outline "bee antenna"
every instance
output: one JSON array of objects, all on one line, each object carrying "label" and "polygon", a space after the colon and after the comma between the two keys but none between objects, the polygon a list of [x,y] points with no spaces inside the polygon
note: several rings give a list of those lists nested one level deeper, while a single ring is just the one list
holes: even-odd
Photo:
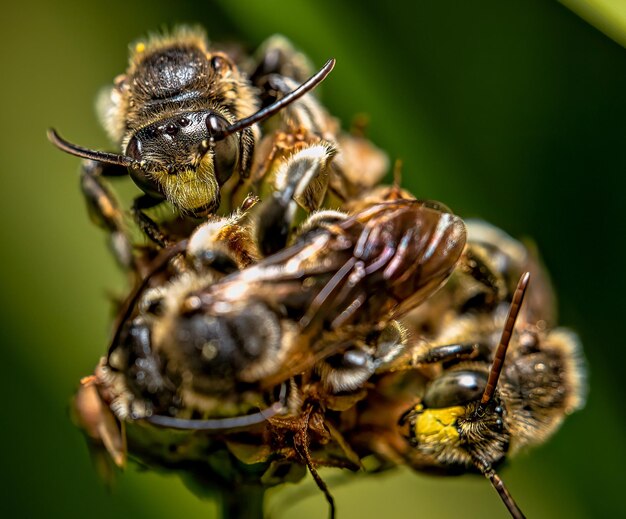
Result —
[{"label": "bee antenna", "polygon": [[212,138],[214,141],[221,140],[229,136],[270,117],[285,107],[298,99],[313,89],[325,79],[335,66],[336,59],[329,59],[321,69],[296,89],[290,92],[272,104],[260,110],[248,117],[237,121],[231,125],[224,128],[212,128],[213,132]]},{"label": "bee antenna", "polygon": [[69,154],[85,159],[93,160],[99,162],[117,165],[125,167],[131,167],[140,168],[141,162],[124,155],[94,150],[81,147],[63,139],[54,129],[50,128],[47,132],[48,140],[59,149]]},{"label": "bee antenna", "polygon": [[517,504],[508,490],[504,482],[489,463],[480,459],[474,459],[474,464],[491,483],[493,487],[498,493],[501,499],[511,515],[515,519],[526,519],[526,517]]},{"label": "bee antenna", "polygon": [[162,250],[152,263],[147,274],[131,293],[125,301],[122,310],[119,315],[114,334],[109,347],[109,355],[113,351],[120,342],[124,326],[131,316],[141,295],[144,292],[150,281],[156,274],[162,271],[177,254],[184,252],[187,246],[188,240],[182,240],[171,247]]},{"label": "bee antenna", "polygon": [[284,382],[281,386],[280,394],[277,401],[267,408],[260,410],[256,413],[228,418],[199,420],[200,419],[184,419],[161,415],[153,415],[145,418],[144,420],[153,425],[166,428],[182,430],[213,431],[242,428],[262,423],[272,417],[285,411],[287,391],[287,386]]},{"label": "bee antenna", "polygon": [[513,296],[500,341],[496,351],[489,375],[488,380],[479,405],[476,411],[478,415],[484,414],[485,408],[490,401],[492,400],[503,365],[507,350],[514,328],[515,322],[518,316],[527,288],[530,276],[530,272],[525,272],[521,277]]}]

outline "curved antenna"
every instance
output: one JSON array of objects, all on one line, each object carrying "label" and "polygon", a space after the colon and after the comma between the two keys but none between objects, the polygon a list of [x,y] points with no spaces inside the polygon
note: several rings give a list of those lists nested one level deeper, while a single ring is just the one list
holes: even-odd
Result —
[{"label": "curved antenna", "polygon": [[212,431],[241,428],[262,423],[272,417],[276,415],[284,412],[287,390],[287,386],[284,382],[281,386],[280,394],[277,401],[270,406],[257,412],[252,414],[228,418],[199,420],[197,419],[184,419],[161,415],[154,415],[144,418],[143,420],[153,425],[166,428],[182,430],[207,431]]},{"label": "curved antenna", "polygon": [[48,139],[54,146],[67,153],[85,159],[95,160],[94,161],[127,167],[133,167],[138,168],[142,166],[141,162],[124,155],[88,149],[69,142],[62,138],[54,129],[50,128],[47,132]]},{"label": "curved antenna", "polygon": [[507,508],[509,512],[514,519],[526,519],[526,517],[512,497],[503,481],[490,464],[480,459],[474,459],[474,464],[480,471],[491,483],[493,487],[498,493],[502,501]]},{"label": "curved antenna", "polygon": [[[237,121],[231,125],[224,127],[215,119],[209,119],[209,127],[212,142],[222,140],[229,136],[270,117],[286,106],[292,103],[313,89],[325,79],[334,67],[336,60],[330,58],[320,70],[296,89],[290,92],[272,104],[260,110],[248,117]],[[139,161],[125,155],[88,149],[74,144],[62,138],[53,128],[47,130],[47,136],[50,142],[61,150],[69,154],[85,159],[93,160],[99,162],[140,169],[144,169],[147,165],[146,161]],[[203,143],[201,149],[208,149],[208,144]]]},{"label": "curved antenna", "polygon": [[214,141],[221,140],[231,135],[270,117],[285,107],[298,99],[313,89],[323,81],[333,69],[336,62],[336,59],[329,59],[321,69],[296,89],[290,92],[275,102],[252,115],[246,118],[237,121],[231,125],[221,129],[215,127],[212,137]]},{"label": "curved antenna", "polygon": [[502,368],[507,350],[514,328],[515,322],[518,316],[527,288],[530,276],[530,272],[525,272],[521,277],[513,296],[500,341],[496,351],[489,375],[488,380],[479,405],[476,411],[479,415],[484,413],[486,405],[492,400]]},{"label": "curved antenna", "polygon": [[145,290],[152,278],[166,267],[171,260],[178,254],[184,252],[187,246],[188,240],[182,240],[173,246],[160,252],[152,263],[148,272],[139,284],[131,293],[124,303],[123,308],[119,315],[118,321],[116,324],[115,332],[110,343],[108,352],[109,356],[115,348],[120,342],[120,340],[124,326],[131,316],[141,295]]}]

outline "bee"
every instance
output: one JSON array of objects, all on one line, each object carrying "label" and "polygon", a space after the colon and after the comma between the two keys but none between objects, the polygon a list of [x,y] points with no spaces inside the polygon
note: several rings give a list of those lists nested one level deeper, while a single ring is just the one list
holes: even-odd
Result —
[{"label": "bee", "polygon": [[[301,85],[283,78],[281,85],[289,83],[289,89],[281,89],[271,103],[261,108],[258,91],[246,75],[226,53],[210,49],[205,36],[201,31],[182,27],[176,30],[169,36],[156,37],[136,43],[132,48],[128,70],[116,79],[114,85],[100,103],[103,122],[110,136],[121,148],[121,154],[86,149],[66,141],[53,130],[47,134],[51,142],[65,152],[86,159],[81,182],[92,218],[112,233],[113,248],[123,265],[132,264],[132,251],[120,211],[112,193],[101,178],[128,175],[145,194],[136,198],[133,205],[133,215],[146,235],[161,248],[168,245],[162,233],[145,211],[166,200],[184,215],[196,219],[217,212],[225,184],[239,183],[249,176],[255,147],[260,137],[258,124],[302,98],[327,77],[336,62],[332,59]],[[322,109],[312,100],[304,103],[308,110]],[[269,76],[276,81],[281,77],[276,73]]]},{"label": "bee", "polygon": [[[496,471],[502,462],[526,446],[543,442],[558,429],[566,415],[584,406],[584,368],[577,336],[566,329],[554,328],[553,293],[544,270],[528,249],[489,224],[470,223],[468,244],[464,222],[439,203],[418,201],[397,186],[372,188],[386,168],[386,162],[362,137],[342,135],[337,123],[309,93],[332,71],[333,59],[312,76],[306,58],[279,37],[267,42],[247,76],[243,65],[222,52],[211,50],[202,34],[182,28],[172,35],[135,44],[127,73],[116,80],[102,108],[106,128],[121,149],[120,154],[89,150],[67,142],[51,130],[49,139],[62,150],[85,159],[81,185],[93,217],[110,231],[117,257],[141,279],[120,310],[109,350],[92,375],[83,380],[75,400],[76,419],[98,450],[123,467],[128,452],[145,463],[187,472],[199,480],[227,486],[235,479],[246,484],[267,486],[302,477],[307,467],[334,511],[334,500],[315,467],[323,465],[359,470],[363,457],[374,456],[383,468],[404,463],[420,471],[451,474],[473,471],[488,477],[513,517],[524,517]],[[132,205],[138,225],[156,247],[137,260],[113,194],[102,178],[128,174],[144,193]],[[173,231],[152,221],[144,211],[166,200],[190,221],[189,229]],[[533,286],[523,305],[531,271]],[[276,126],[267,119],[280,112]],[[341,205],[342,211],[318,209]]]},{"label": "bee", "polygon": [[[109,231],[110,246],[119,264],[133,273],[141,272],[157,251],[187,237],[206,215],[217,214],[225,215],[242,204],[251,193],[262,197],[284,188],[284,171],[297,153],[326,154],[320,161],[325,164],[305,191],[296,195],[303,217],[323,206],[339,206],[348,198],[375,184],[387,170],[387,156],[364,138],[361,126],[352,136],[341,131],[339,124],[309,92],[329,74],[335,63],[331,60],[316,74],[307,58],[281,36],[270,37],[252,59],[211,49],[201,30],[180,27],[169,36],[153,37],[132,46],[129,69],[100,98],[99,106],[102,120],[110,137],[121,149],[121,154],[89,150],[64,141],[53,129],[49,133],[50,140],[63,151],[84,158],[81,185],[92,221]],[[129,175],[144,193],[135,199],[131,212],[136,223],[150,242],[150,247],[142,246],[140,254],[114,194],[103,178]],[[167,200],[178,212],[174,220],[156,222],[145,212]],[[264,121],[263,135],[258,127]]]},{"label": "bee", "polygon": [[[468,246],[452,278],[425,306],[402,322],[413,335],[413,345],[376,383],[376,388],[360,405],[360,422],[346,438],[358,451],[374,452],[391,464],[407,464],[416,470],[442,474],[457,474],[472,471],[481,473],[489,479],[513,517],[525,517],[495,470],[507,459],[526,447],[543,443],[557,430],[566,416],[584,405],[586,391],[584,363],[578,338],[569,330],[554,327],[551,321],[553,297],[546,275],[531,252],[503,232],[483,222],[468,222]],[[466,264],[482,257],[482,268],[489,267],[489,275],[477,281]],[[536,293],[522,306],[530,278],[529,267],[538,281]],[[516,287],[510,282],[516,275],[520,279]]]},{"label": "bee", "polygon": [[[403,335],[395,321],[433,294],[451,274],[465,247],[465,227],[461,219],[433,204],[408,199],[372,204],[357,212],[322,211],[308,217],[291,244],[253,263],[236,260],[245,256],[240,245],[254,240],[233,239],[246,231],[241,215],[214,219],[198,228],[189,239],[163,251],[121,312],[109,352],[78,392],[76,407],[81,425],[94,440],[100,442],[120,464],[124,458],[122,425],[126,431],[130,453],[168,467],[207,462],[207,452],[222,452],[239,471],[243,465],[263,463],[263,482],[282,482],[284,477],[267,475],[277,466],[307,466],[332,505],[332,499],[314,466],[318,463],[357,469],[360,463],[333,421],[367,394],[360,389],[375,372],[384,370],[403,350]],[[261,202],[264,214],[285,211],[278,196]],[[230,273],[216,269],[216,257],[229,258],[233,267]],[[186,267],[177,272],[171,259],[182,254]]]}]

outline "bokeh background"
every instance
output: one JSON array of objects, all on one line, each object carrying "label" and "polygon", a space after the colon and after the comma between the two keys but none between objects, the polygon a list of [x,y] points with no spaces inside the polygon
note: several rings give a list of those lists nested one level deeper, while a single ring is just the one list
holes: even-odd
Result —
[{"label": "bokeh background", "polygon": [[[515,235],[535,238],[559,293],[561,322],[581,333],[589,363],[591,391],[587,409],[571,417],[551,442],[515,460],[502,474],[528,517],[626,517],[624,494],[625,303],[626,51],[616,40],[626,42],[618,21],[626,19],[623,1],[568,2],[579,14],[556,2],[535,0],[431,1],[402,6],[376,1],[333,2],[326,0],[276,1],[121,1],[93,2],[39,0],[4,4],[1,38],[0,211],[0,333],[3,367],[0,374],[2,498],[3,517],[134,518],[213,517],[216,504],[195,498],[176,477],[146,473],[131,466],[109,493],[92,470],[84,440],[68,419],[68,402],[81,376],[89,374],[106,345],[110,315],[106,293],[123,290],[124,282],[106,248],[103,234],[89,223],[78,188],[78,161],[53,149],[45,139],[45,128],[53,124],[67,137],[91,147],[110,146],[94,115],[93,101],[98,90],[126,67],[127,43],[151,31],[180,22],[202,23],[214,40],[239,40],[253,48],[273,32],[284,33],[319,64],[334,55],[337,67],[321,89],[324,102],[347,126],[357,113],[370,116],[370,137],[393,157],[404,160],[404,184],[422,197],[442,200],[462,216],[481,216]],[[436,479],[399,470],[381,476],[343,480],[327,470],[341,519],[373,517],[506,517],[506,511],[488,483],[479,477]],[[325,502],[310,480],[272,495],[271,517],[325,517]]]}]

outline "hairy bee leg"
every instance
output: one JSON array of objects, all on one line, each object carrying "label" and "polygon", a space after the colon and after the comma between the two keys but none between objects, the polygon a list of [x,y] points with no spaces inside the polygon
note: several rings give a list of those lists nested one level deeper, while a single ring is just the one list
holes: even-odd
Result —
[{"label": "hairy bee leg", "polygon": [[[289,40],[276,34],[264,42],[260,48],[261,57],[257,66],[251,76],[251,82],[261,90],[261,97],[264,105],[273,103],[296,88],[312,74],[314,67],[307,57],[296,49]],[[305,128],[314,133],[321,134],[328,128],[329,116],[325,110],[313,95],[309,94],[304,96],[296,103],[286,108],[282,118],[294,126]]]},{"label": "hairy bee leg", "polygon": [[[331,118],[318,100],[310,93],[305,95],[297,102],[286,107],[281,117],[285,121],[288,126],[298,128],[306,128],[309,132],[319,135],[327,135],[330,130],[336,130],[335,126]],[[271,74],[266,77],[261,88],[268,91],[276,93],[274,98],[279,99],[293,90],[298,87],[299,83],[291,78],[277,74]]]},{"label": "hairy bee leg", "polygon": [[310,215],[302,225],[298,228],[297,235],[298,238],[305,236],[306,234],[326,225],[338,223],[347,218],[348,216],[345,212],[334,210],[321,210]]},{"label": "hairy bee leg", "polygon": [[273,254],[286,246],[292,229],[298,205],[302,205],[310,212],[316,210],[322,202],[328,182],[330,164],[336,152],[335,148],[328,143],[320,143],[303,149],[292,156],[282,165],[277,175],[276,185],[277,189],[267,201],[261,204],[257,216],[257,241],[261,253],[266,256]]},{"label": "hairy bee leg", "polygon": [[163,201],[149,196],[150,195],[141,195],[135,199],[131,210],[134,219],[144,234],[153,242],[161,248],[166,248],[170,243],[166,236],[159,228],[156,222],[149,217],[144,211],[145,210],[154,207]]},{"label": "hairy bee leg", "polygon": [[125,269],[136,269],[132,252],[132,242],[129,236],[128,230],[124,223],[122,212],[115,197],[103,181],[103,177],[118,177],[127,175],[127,169],[121,166],[96,162],[91,160],[85,160],[82,164],[80,183],[90,217],[95,224],[109,232],[109,245],[119,265]]},{"label": "hairy bee leg", "polygon": [[310,417],[312,409],[310,407],[304,418],[303,424],[294,436],[294,447],[296,451],[304,461],[316,484],[323,493],[329,505],[329,519],[335,519],[336,511],[334,499],[327,485],[320,475],[310,454],[309,445],[310,442],[308,433],[309,427]]},{"label": "hairy bee leg", "polygon": [[[376,372],[384,372],[393,367],[394,361],[400,357],[405,350],[407,343],[406,333],[398,321],[393,321],[376,336],[371,335],[367,340],[361,343],[357,341],[341,353],[328,357],[318,364],[316,368],[320,375],[324,386],[334,393],[357,390]],[[320,211],[320,215],[325,213]]]},{"label": "hairy bee leg", "polygon": [[[312,74],[314,67],[307,57],[296,49],[284,36],[274,35],[264,42],[259,49],[260,58],[255,70],[251,73],[251,80],[256,87],[260,89],[263,105],[268,105],[276,101],[296,88]],[[287,107],[282,116],[282,120],[293,126],[305,128],[313,133],[322,134],[329,129],[330,117],[314,95],[307,94],[297,102]]]}]

